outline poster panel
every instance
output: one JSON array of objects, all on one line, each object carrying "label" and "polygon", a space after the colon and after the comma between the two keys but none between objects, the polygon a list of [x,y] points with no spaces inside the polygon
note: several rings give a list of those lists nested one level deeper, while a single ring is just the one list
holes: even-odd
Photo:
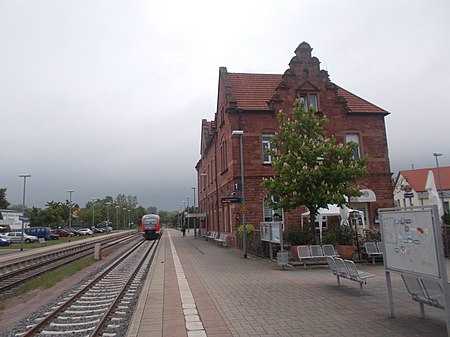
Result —
[{"label": "poster panel", "polygon": [[381,227],[385,249],[384,254],[385,268],[400,272],[407,272],[440,278],[440,272],[438,260],[439,256],[437,250],[437,234],[433,222],[432,209],[422,209],[420,210],[400,210],[384,211],[380,212],[381,219]]},{"label": "poster panel", "polygon": [[260,230],[261,240],[279,244],[280,242],[280,233],[282,233],[283,232],[279,229],[282,229],[282,223],[280,222],[261,222],[260,225]]}]

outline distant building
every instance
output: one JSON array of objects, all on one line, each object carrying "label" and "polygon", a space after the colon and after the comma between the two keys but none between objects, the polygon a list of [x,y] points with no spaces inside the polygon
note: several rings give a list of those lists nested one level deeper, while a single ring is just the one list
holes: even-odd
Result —
[{"label": "distant building", "polygon": [[[1,215],[0,220],[0,227],[9,226],[10,230],[17,229],[21,229],[22,227],[22,221],[18,218],[21,217],[23,213],[15,211],[16,210],[7,210],[1,209],[0,211]],[[24,227],[28,227],[29,226],[29,222],[28,221],[24,223]]]},{"label": "distant building", "polygon": [[[426,190],[428,173],[430,170],[433,174],[434,182],[440,198],[441,187],[437,168],[423,168],[425,169],[405,170],[400,171],[395,182],[394,191],[395,206],[399,207],[420,206],[436,204],[430,198],[430,193]],[[439,171],[440,173],[444,198],[444,211],[449,212],[450,192],[450,167],[440,167]],[[442,199],[440,199],[438,203],[442,203]]]},{"label": "distant building", "polygon": [[[223,66],[219,70],[217,110],[212,121],[202,120],[200,158],[197,164],[200,212],[206,212],[208,216],[208,229],[229,234],[230,244],[236,244],[236,229],[241,224],[242,212],[246,212],[247,223],[253,224],[257,233],[261,222],[274,220],[275,215],[287,228],[292,227],[299,228],[304,207],[288,213],[281,210],[270,209],[265,201],[275,197],[267,194],[261,183],[264,179],[274,175],[270,156],[264,155],[264,149],[270,146],[270,140],[279,128],[277,112],[281,110],[288,114],[292,112],[293,104],[296,99],[302,100],[315,109],[318,115],[326,115],[329,120],[326,130],[328,136],[334,135],[338,143],[353,141],[360,144],[354,156],[368,155],[368,175],[360,181],[357,187],[362,191],[363,196],[350,199],[350,208],[364,211],[366,224],[371,227],[376,225],[377,208],[393,207],[392,185],[385,125],[385,118],[389,113],[385,110],[361,98],[330,81],[327,71],[320,69],[319,58],[311,56],[312,48],[304,41],[299,45],[284,74],[229,73]],[[242,130],[244,161],[246,210],[242,210],[239,202],[240,192],[240,152],[239,137],[232,137],[233,130]]]}]

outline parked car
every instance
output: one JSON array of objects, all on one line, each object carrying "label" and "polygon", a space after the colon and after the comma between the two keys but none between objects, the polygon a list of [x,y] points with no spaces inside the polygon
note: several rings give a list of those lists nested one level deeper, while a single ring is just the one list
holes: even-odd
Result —
[{"label": "parked car", "polygon": [[24,229],[25,233],[31,235],[35,236],[39,238],[43,238],[46,240],[50,240],[59,239],[59,235],[52,233],[52,231],[50,227],[30,227]]},{"label": "parked car", "polygon": [[6,234],[0,233],[0,238],[2,238],[8,240],[11,245],[11,240],[5,235]]},{"label": "parked car", "polygon": [[12,244],[10,243],[12,243],[10,239],[3,234],[0,234],[0,246],[8,246]]},{"label": "parked car", "polygon": [[72,237],[76,235],[76,234],[71,231],[70,231],[63,229],[55,229],[57,230],[52,230],[52,234],[53,233],[60,236],[58,237]]},{"label": "parked car", "polygon": [[80,235],[93,235],[93,233],[91,229],[87,228],[82,228],[78,230],[78,233],[80,233]]},{"label": "parked car", "polygon": [[[6,233],[5,236],[10,239],[12,243],[21,243],[22,237],[22,233],[20,232],[8,232],[10,233]],[[38,237],[24,233],[23,240],[23,242],[27,243],[38,242]]]},{"label": "parked car", "polygon": [[108,233],[112,231],[112,227],[105,223],[100,223],[95,227],[95,231],[102,233]]}]

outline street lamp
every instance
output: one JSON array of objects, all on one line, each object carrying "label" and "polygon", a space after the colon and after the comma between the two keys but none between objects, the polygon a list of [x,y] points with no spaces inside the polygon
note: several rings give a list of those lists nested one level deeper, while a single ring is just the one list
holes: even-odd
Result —
[{"label": "street lamp", "polygon": [[208,202],[207,185],[206,183],[207,175],[206,173],[201,173],[200,176],[204,177],[205,195],[205,215],[206,213],[205,221],[206,231],[206,235],[208,235]]},{"label": "street lamp", "polygon": [[[437,169],[439,184],[440,196],[442,204],[443,216],[445,215],[445,205],[444,198],[443,187],[441,179],[440,170],[439,164],[438,157],[443,155],[443,153],[433,153],[433,156],[435,156]],[[444,216],[442,220],[443,222],[444,220]]]},{"label": "street lamp", "polygon": [[[193,207],[194,211],[192,212],[196,213],[197,212],[196,209],[196,199],[195,192],[196,188],[195,187],[191,187],[192,190],[193,188],[193,194],[194,198],[193,201],[194,199]],[[196,218],[195,216],[194,219],[194,240],[197,236],[196,219]]]},{"label": "street lamp", "polygon": [[185,222],[186,218],[185,216],[186,210],[186,202],[185,200],[181,201],[183,202],[183,210],[182,217],[183,215],[182,221],[184,227],[186,222],[186,220]]},{"label": "street lamp", "polygon": [[125,210],[126,212],[127,208],[122,208],[123,212],[124,210],[123,215],[123,227],[124,231],[125,229],[126,215],[125,217],[126,213]]},{"label": "street lamp", "polygon": [[96,198],[91,198],[92,202],[92,227],[95,227],[95,202]]},{"label": "street lamp", "polygon": [[116,210],[116,230],[119,230],[119,206],[117,206],[119,205],[115,206]]},{"label": "street lamp", "polygon": [[358,211],[355,211],[351,212],[353,224],[354,224],[355,232],[355,242],[357,250],[358,256],[358,260],[361,261],[361,254],[359,242],[358,231],[358,220],[360,215]]},{"label": "street lamp", "polygon": [[[69,221],[68,226],[69,232],[71,232],[72,218],[72,193],[76,191],[72,190],[66,190],[69,194]],[[70,235],[69,237],[69,242],[70,240]]]},{"label": "street lamp", "polygon": [[128,209],[128,227],[132,226],[131,225],[131,216],[130,218],[131,211],[132,210]]},{"label": "street lamp", "polygon": [[26,183],[26,179],[27,177],[31,177],[31,174],[20,174],[19,177],[24,178],[23,191],[22,215],[21,232],[21,242],[20,251],[23,251],[23,244],[24,230],[25,212],[25,201]]},{"label": "street lamp", "polygon": [[239,137],[240,145],[240,160],[241,182],[241,205],[242,215],[243,237],[243,242],[244,258],[247,258],[247,244],[246,221],[246,213],[247,211],[245,203],[245,196],[244,173],[243,150],[243,139],[244,131],[242,130],[235,130],[233,131],[232,132],[232,136],[237,136]]},{"label": "street lamp", "polygon": [[110,207],[112,203],[111,202],[107,202],[105,205],[107,206],[107,226],[109,226],[109,207]]},{"label": "street lamp", "polygon": [[[189,214],[189,196],[184,197],[186,198],[187,202],[186,206],[187,208],[186,207],[187,211],[187,214]],[[190,221],[190,218],[187,218],[187,228],[189,234]]]}]

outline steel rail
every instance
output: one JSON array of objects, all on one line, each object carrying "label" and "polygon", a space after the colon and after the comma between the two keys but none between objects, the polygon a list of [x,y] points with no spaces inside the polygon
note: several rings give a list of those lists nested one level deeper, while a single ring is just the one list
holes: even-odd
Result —
[{"label": "steel rail", "polygon": [[[154,243],[150,249],[147,252],[141,259],[141,260],[135,268],[128,281],[124,286],[121,292],[118,294],[113,302],[104,314],[99,323],[92,333],[88,337],[97,337],[102,335],[102,332],[108,321],[109,323],[111,313],[115,310],[129,287],[134,280],[137,274],[146,260],[151,253],[150,263],[152,262],[156,251],[157,244]],[[159,242],[159,240],[155,240],[154,242]]]},{"label": "steel rail", "polygon": [[22,337],[30,337],[34,336],[38,333],[60,314],[76,301],[96,284],[118,266],[124,260],[143,244],[145,241],[143,240],[130,250],[123,254],[120,258],[107,268],[81,289],[57,308],[55,309],[42,320],[29,330],[20,335]]},{"label": "steel rail", "polygon": [[[11,272],[7,274],[0,275],[0,293],[12,288],[32,278],[60,267],[71,263],[81,258],[91,255],[93,247],[91,245],[81,250],[71,254],[70,252],[51,260],[46,259],[39,263],[34,264],[22,269]],[[107,243],[102,249],[104,251],[115,247],[119,244],[127,241],[134,237],[119,238]]]}]

